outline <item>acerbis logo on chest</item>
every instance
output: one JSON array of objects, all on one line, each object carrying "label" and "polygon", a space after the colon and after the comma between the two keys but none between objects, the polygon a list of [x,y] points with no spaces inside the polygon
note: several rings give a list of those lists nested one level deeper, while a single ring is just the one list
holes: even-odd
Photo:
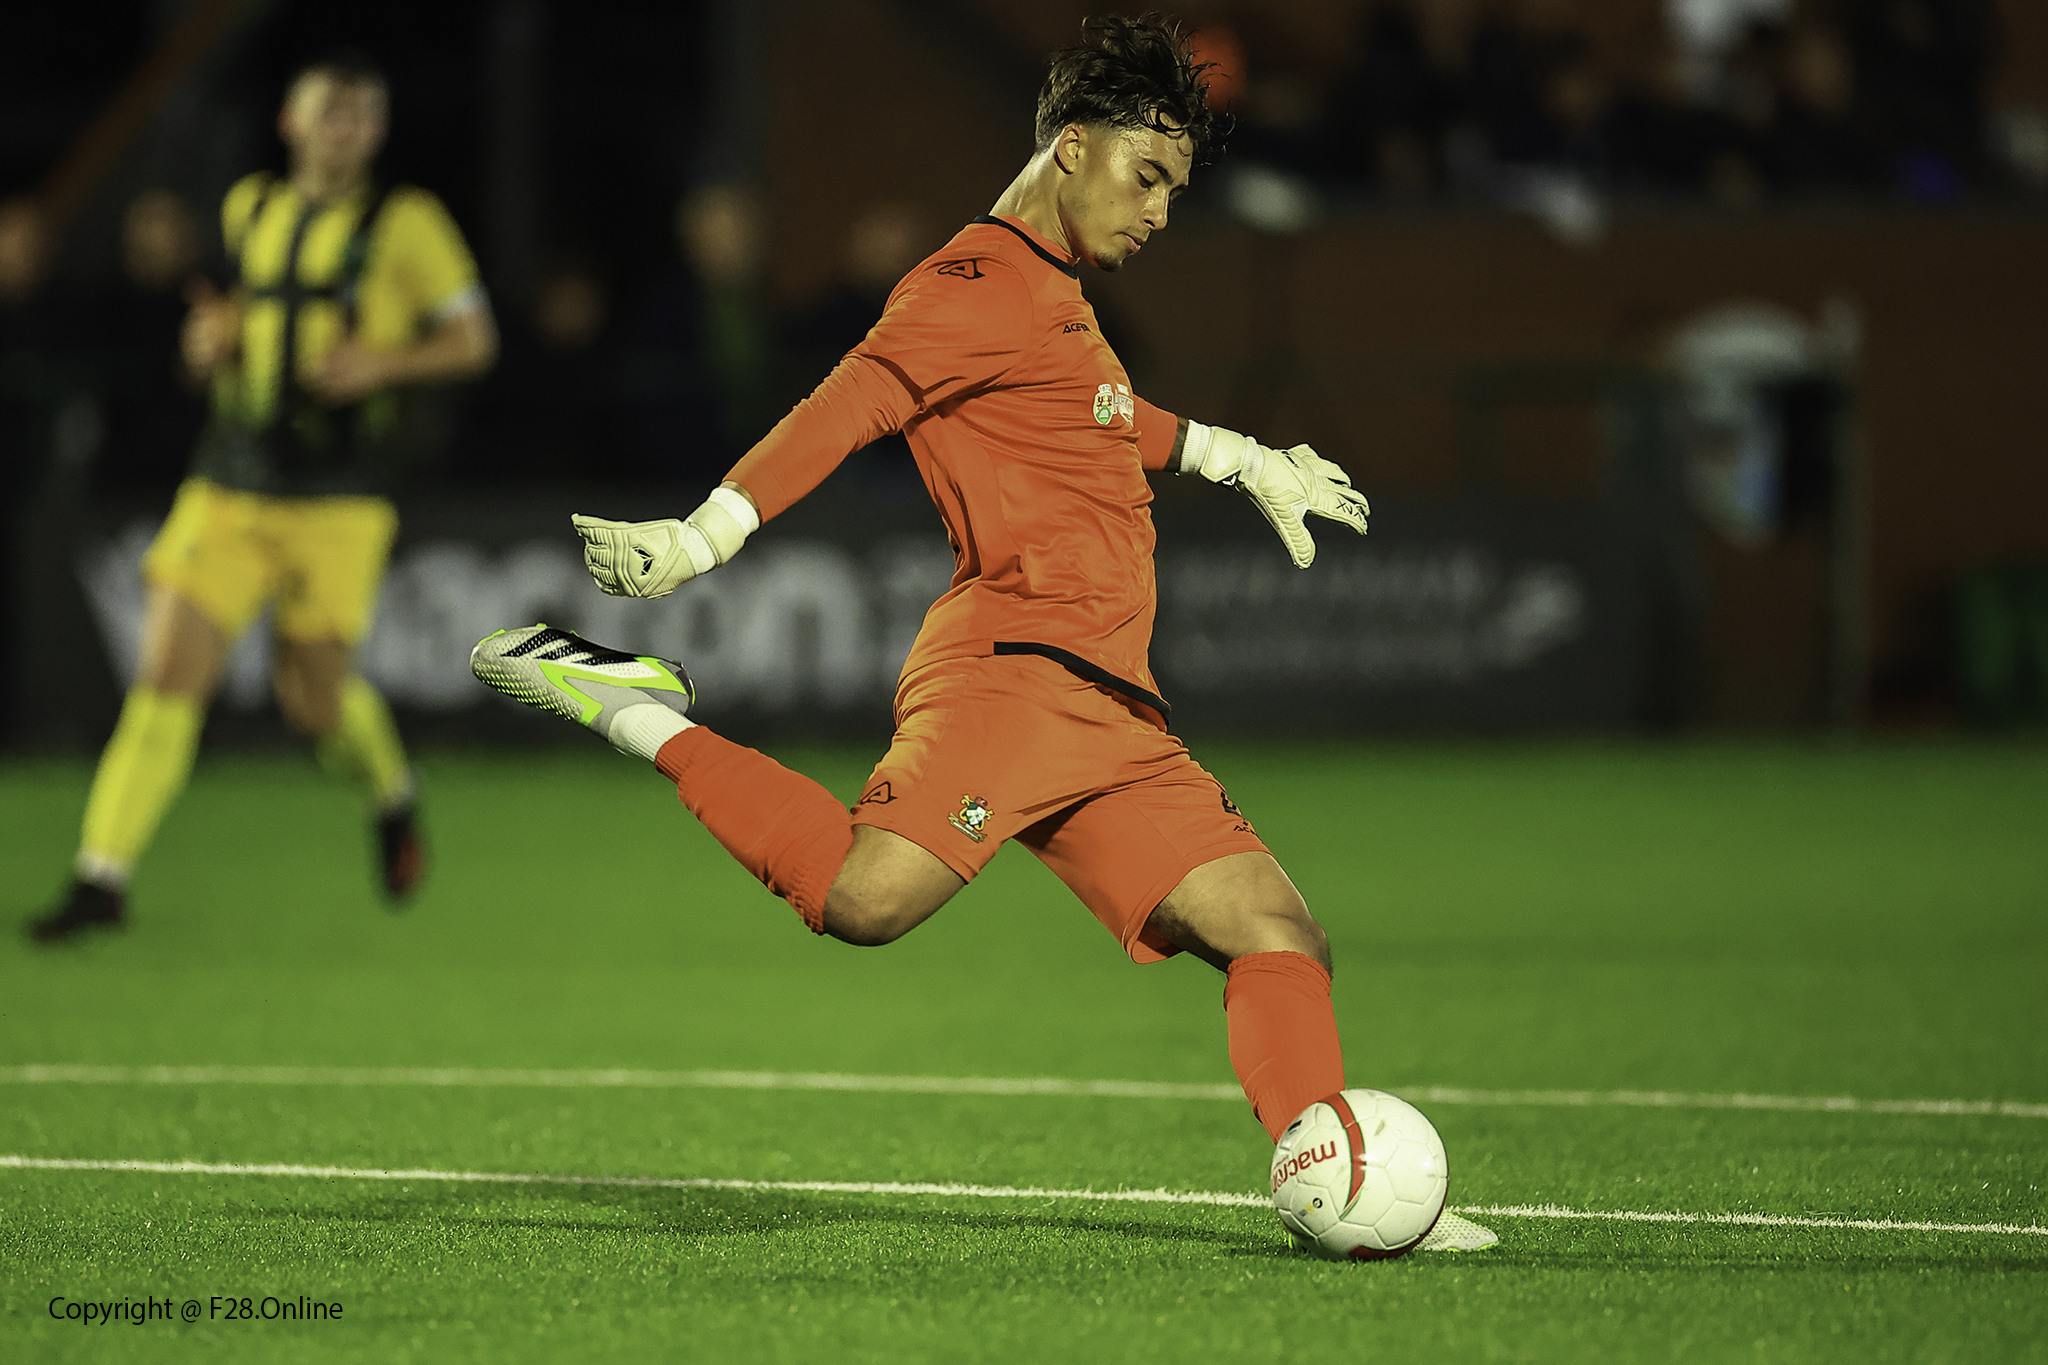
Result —
[{"label": "acerbis logo on chest", "polygon": [[1120,415],[1127,425],[1132,425],[1135,417],[1135,401],[1127,385],[1104,383],[1099,385],[1093,399],[1093,416],[1097,424],[1107,426]]},{"label": "acerbis logo on chest", "polygon": [[1092,331],[1088,323],[1080,321],[1072,321],[1065,324],[1062,329],[1062,334],[1066,335],[1078,333],[1086,333]]}]

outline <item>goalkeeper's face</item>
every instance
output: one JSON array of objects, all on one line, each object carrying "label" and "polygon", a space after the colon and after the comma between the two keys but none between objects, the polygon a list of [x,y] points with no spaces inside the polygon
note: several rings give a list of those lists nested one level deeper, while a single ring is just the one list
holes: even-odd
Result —
[{"label": "goalkeeper's face", "polygon": [[1068,242],[1080,259],[1104,271],[1115,271],[1138,252],[1153,233],[1165,228],[1173,200],[1186,188],[1192,164],[1191,140],[1149,127],[1118,128],[1101,125],[1069,125],[1056,141],[1053,152],[1063,172],[1060,211]]}]

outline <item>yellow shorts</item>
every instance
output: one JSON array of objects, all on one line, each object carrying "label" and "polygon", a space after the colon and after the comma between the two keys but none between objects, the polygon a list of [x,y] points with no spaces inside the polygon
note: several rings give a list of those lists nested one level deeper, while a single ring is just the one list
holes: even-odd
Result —
[{"label": "yellow shorts", "polygon": [[268,603],[275,602],[274,628],[279,637],[308,642],[335,640],[356,644],[368,631],[399,518],[387,499],[364,496],[276,497],[224,488],[204,479],[191,477],[181,486],[170,514],[142,563],[148,583],[189,599],[231,639],[241,636]]}]

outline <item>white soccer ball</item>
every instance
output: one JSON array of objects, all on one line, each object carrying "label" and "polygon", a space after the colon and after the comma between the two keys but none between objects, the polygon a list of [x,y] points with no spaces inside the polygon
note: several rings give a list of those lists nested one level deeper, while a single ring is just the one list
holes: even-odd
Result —
[{"label": "white soccer ball", "polygon": [[1427,1236],[1444,1212],[1448,1194],[1448,1163],[1443,1143],[1430,1121],[1411,1105],[1386,1091],[1348,1089],[1309,1106],[1281,1135],[1270,1168],[1273,1197],[1282,1224],[1304,1246],[1329,1259],[1383,1259],[1406,1254]]}]

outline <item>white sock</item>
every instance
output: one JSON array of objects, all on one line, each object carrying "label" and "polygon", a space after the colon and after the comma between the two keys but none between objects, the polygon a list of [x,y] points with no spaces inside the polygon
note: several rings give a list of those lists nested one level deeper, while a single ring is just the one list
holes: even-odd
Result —
[{"label": "white sock", "polygon": [[625,707],[613,718],[607,737],[616,749],[652,762],[665,742],[696,724],[661,703],[648,702]]},{"label": "white sock", "polygon": [[128,882],[131,871],[130,865],[101,853],[81,849],[76,856],[73,870],[75,880],[91,884],[110,891],[122,891]]}]

